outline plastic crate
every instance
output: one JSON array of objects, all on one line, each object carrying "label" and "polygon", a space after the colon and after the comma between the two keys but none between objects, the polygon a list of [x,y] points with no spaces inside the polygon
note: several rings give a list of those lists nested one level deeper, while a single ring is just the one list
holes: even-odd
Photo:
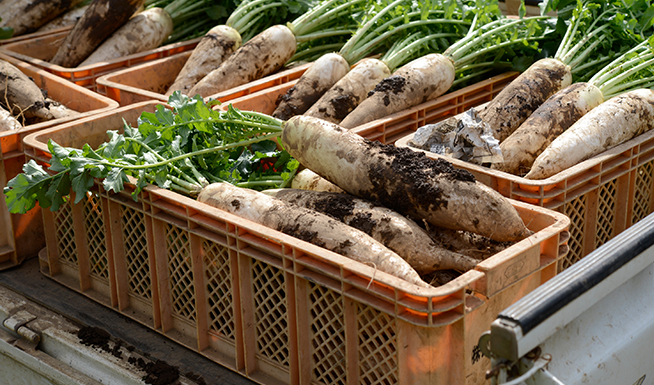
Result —
[{"label": "plastic crate", "polygon": [[[168,102],[165,92],[175,79],[190,56],[192,52],[187,51],[164,58],[145,63],[129,68],[124,69],[99,77],[96,82],[105,90],[107,96],[119,102],[123,106],[143,101],[156,100]],[[235,88],[208,96],[223,102],[230,100],[297,79],[306,71],[310,64],[306,64],[282,71],[277,73]]]},{"label": "plastic crate", "polygon": [[103,75],[126,67],[172,55],[178,53],[191,50],[197,45],[201,38],[167,45],[154,49],[116,59],[75,68],[68,68],[49,63],[66,37],[69,31],[65,30],[59,32],[36,36],[0,46],[0,52],[30,64],[68,80],[76,84],[105,95],[105,90],[96,83],[96,79]]},{"label": "plastic crate", "polygon": [[[570,266],[624,230],[654,211],[654,131],[642,135],[544,180],[532,180],[454,159],[447,158],[457,167],[465,169],[473,173],[476,178],[507,197],[561,212],[570,217],[571,221],[570,231],[571,235],[569,255],[561,261],[559,272]],[[395,142],[397,146],[411,147],[407,143],[413,138],[413,133]],[[436,158],[441,156],[424,150],[428,157]],[[419,122],[419,126],[433,122],[427,120]],[[360,129],[361,133],[366,133],[366,127]]]},{"label": "plastic crate", "polygon": [[[464,384],[485,383],[484,374],[491,362],[481,355],[476,341],[500,311],[555,275],[557,262],[567,251],[568,218],[559,213],[517,201],[512,202],[534,235],[479,263],[475,268],[443,286],[426,290],[329,251],[156,186],[147,186],[135,203],[129,186],[119,194],[105,192],[97,182],[93,193],[78,204],[66,204],[56,212],[42,210],[47,237],[47,248],[39,255],[43,274],[161,333],[197,352],[262,384],[335,384],[339,383],[418,384]],[[157,102],[139,103],[31,135],[25,141],[30,157],[45,164],[50,159],[45,142],[50,138],[65,146],[97,145],[106,140],[106,130],[122,128],[122,119],[133,125],[142,111],[154,111]]]},{"label": "plastic crate", "polygon": [[[21,172],[25,161],[23,142],[24,137],[36,131],[97,113],[114,109],[118,107],[117,102],[98,94],[73,84],[31,65],[0,54],[0,59],[11,62],[34,81],[39,87],[47,91],[49,97],[81,113],[78,117],[69,117],[28,125],[19,130],[0,132],[0,188],[4,188],[7,182]],[[23,215],[10,214],[4,200],[4,195],[0,205],[0,271],[19,264],[26,258],[36,256],[39,251],[45,244],[43,237],[43,227],[40,213],[38,207]]]},{"label": "plastic crate", "polygon": [[[407,111],[394,114],[367,124],[361,129],[357,127],[350,130],[358,133],[367,138],[389,144],[393,143],[398,139],[417,129],[427,120],[431,122],[439,121],[460,113],[472,107],[488,102],[503,89],[505,85],[518,76],[518,72],[513,71],[498,75],[444,95],[438,98]],[[270,114],[274,111],[278,103],[278,98],[294,85],[297,81],[292,81],[244,96],[229,101],[237,109],[255,111]],[[222,108],[227,108],[226,103]]]}]

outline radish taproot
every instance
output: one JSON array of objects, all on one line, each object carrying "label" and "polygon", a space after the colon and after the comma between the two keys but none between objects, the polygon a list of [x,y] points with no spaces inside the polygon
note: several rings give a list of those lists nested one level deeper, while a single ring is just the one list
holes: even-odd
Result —
[{"label": "radish taproot", "polygon": [[204,77],[219,66],[239,48],[253,37],[262,32],[276,22],[281,25],[293,17],[303,13],[308,9],[308,4],[304,2],[297,2],[293,4],[279,2],[272,0],[247,0],[239,3],[229,16],[224,25],[217,25],[208,30],[193,51],[174,81],[167,91],[165,96],[170,96],[174,92],[178,90],[186,94]]},{"label": "radish taproot", "polygon": [[226,60],[196,83],[189,91],[189,96],[198,94],[205,97],[252,81],[279,70],[295,52],[296,46],[295,38],[291,30],[286,26],[278,25],[267,29],[250,40],[238,49]]},{"label": "radish taproot", "polygon": [[[335,53],[331,53],[322,56],[311,65],[303,74],[299,81],[282,96],[279,103],[271,115],[282,120],[286,120],[293,116],[300,114],[306,111],[329,89],[350,70],[350,65],[342,56]],[[311,79],[306,82],[305,79]]]},{"label": "radish taproot", "polygon": [[130,55],[136,53],[156,48],[169,36],[173,29],[173,21],[169,14],[161,8],[150,8],[137,14],[114,32],[101,44],[83,61],[78,66],[84,66],[106,61]]},{"label": "radish taproot", "polygon": [[[400,67],[389,77],[381,81],[357,107],[341,121],[341,126],[350,129],[438,97],[451,88],[461,73],[473,69],[475,77],[488,71],[499,61],[504,61],[508,58],[497,59],[495,53],[502,52],[508,47],[531,47],[524,43],[541,39],[548,29],[544,22],[550,17],[532,17],[516,20],[502,18],[486,23],[478,22],[480,13],[476,13],[473,25],[464,38],[459,40],[442,53],[427,54]],[[492,55],[493,59],[487,59]]]},{"label": "radish taproot", "polygon": [[357,198],[349,194],[291,189],[272,189],[264,191],[264,194],[272,196],[290,204],[320,212],[364,232],[396,253],[406,261],[421,275],[429,274],[436,270],[451,269],[462,271],[467,271],[475,267],[479,260],[445,249],[436,244],[425,231],[413,221],[385,207],[376,205],[368,201]]},{"label": "radish taproot", "polygon": [[296,173],[291,183],[291,188],[306,190],[319,191],[343,193],[344,190],[307,168],[306,168]]},{"label": "radish taproot", "polygon": [[323,214],[304,208],[292,205],[257,191],[240,188],[224,183],[217,183],[206,186],[198,196],[198,201],[202,202],[297,238],[317,245],[365,264],[421,287],[430,287],[407,262],[399,256],[365,233]]},{"label": "radish taproot", "polygon": [[0,132],[4,131],[8,131],[17,130],[22,128],[22,126],[18,120],[8,111],[4,108],[0,106]]},{"label": "radish taproot", "polygon": [[654,91],[647,89],[637,89],[614,97],[588,112],[554,140],[535,160],[530,171],[524,178],[531,179],[544,179],[554,175],[587,159],[650,130],[654,127]]},{"label": "radish taproot", "polygon": [[188,94],[191,88],[200,80],[219,65],[237,49],[241,46],[242,42],[240,33],[233,28],[226,25],[220,25],[213,28],[202,38],[185,63],[183,67],[172,84],[168,89],[165,96],[170,96],[173,92],[178,91]]},{"label": "radish taproot", "polygon": [[82,17],[89,5],[90,4],[83,4],[85,5],[75,7],[67,12],[50,21],[44,25],[39,28],[36,32],[43,32],[50,31],[61,28],[65,27],[72,26]]},{"label": "radish taproot", "polygon": [[303,165],[335,184],[347,192],[358,197],[378,202],[391,209],[413,218],[423,218],[434,225],[457,230],[471,231],[499,241],[514,241],[522,239],[531,234],[513,206],[499,193],[476,181],[472,175],[466,171],[454,169],[450,162],[442,160],[436,161],[428,158],[422,153],[369,141],[337,125],[315,118],[298,115],[285,122],[281,138],[285,149]]},{"label": "radish taproot", "polygon": [[534,111],[524,123],[499,145],[503,156],[503,162],[493,164],[493,168],[518,175],[523,175],[527,173],[535,160],[551,142],[589,111],[614,96],[638,88],[647,88],[653,84],[651,77],[652,69],[654,65],[654,56],[650,43],[646,40],[614,60],[599,71],[587,82],[574,83],[553,95]]},{"label": "radish taproot", "polygon": [[[325,38],[338,38],[351,35],[351,28],[353,24],[352,15],[361,10],[364,4],[364,0],[347,1],[341,0],[322,0],[314,3],[312,7],[307,12],[286,25],[275,25],[262,32],[245,43],[240,48],[217,68],[212,71],[199,81],[188,93],[192,95],[198,94],[204,97],[250,82],[277,71],[288,62],[292,60],[298,49],[304,44],[310,43]],[[325,50],[324,46],[306,48],[313,50]],[[337,43],[337,47],[345,43]]]},{"label": "radish taproot", "polygon": [[49,109],[53,103],[45,98],[40,88],[26,75],[15,66],[7,61],[0,60],[0,105],[9,111],[15,117],[20,121],[33,118],[40,120],[51,120],[77,113],[64,110],[62,114],[59,109]]},{"label": "radish taproot", "polygon": [[50,0],[46,1],[24,0],[17,0],[12,2],[2,9],[0,23],[0,27],[8,27],[14,30],[13,36],[17,36],[22,35],[36,31],[40,27],[76,6],[85,0]]},{"label": "radish taproot", "polygon": [[77,21],[49,63],[70,68],[76,67],[85,59],[108,37],[130,19],[139,8],[143,6],[144,0],[94,0],[89,6],[83,16]]},{"label": "radish taproot", "polygon": [[[377,83],[389,76],[394,69],[416,57],[422,56],[425,51],[443,50],[456,39],[463,37],[470,23],[463,20],[464,12],[456,8],[445,18],[445,4],[441,2],[415,2],[404,0],[395,0],[382,7],[371,7],[353,35],[343,46],[338,53],[349,67],[354,66],[352,71],[345,71],[341,79],[334,78],[330,89],[320,89],[320,95],[312,89],[312,85],[318,83],[324,76],[322,70],[306,71],[298,81],[296,86],[284,95],[273,115],[285,120],[293,116],[305,113],[312,116],[338,123],[364,99]],[[385,53],[381,60],[367,57],[374,53]],[[313,106],[303,100],[314,100]],[[306,96],[301,90],[306,90]]]}]

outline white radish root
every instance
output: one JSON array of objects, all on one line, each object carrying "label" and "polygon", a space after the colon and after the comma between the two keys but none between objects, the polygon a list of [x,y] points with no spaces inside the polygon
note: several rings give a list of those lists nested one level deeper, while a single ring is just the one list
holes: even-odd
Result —
[{"label": "white radish root", "polygon": [[174,91],[179,91],[183,94],[188,94],[191,88],[210,72],[218,67],[242,45],[242,40],[238,31],[231,27],[224,25],[219,25],[209,30],[196,46],[171,86],[170,86],[165,96],[170,96]]},{"label": "white radish root", "polygon": [[0,132],[5,131],[9,131],[21,129],[22,125],[20,123],[10,112],[3,108],[0,108]]},{"label": "white radish root", "polygon": [[198,94],[205,97],[215,94],[266,76],[280,69],[295,53],[297,46],[294,34],[287,26],[277,25],[267,29],[251,39],[242,46],[217,68],[212,71],[199,81],[188,93],[192,96]]},{"label": "white radish root", "polygon": [[50,63],[67,68],[75,68],[85,59],[109,36],[128,21],[140,7],[144,5],[144,0],[94,0],[90,4],[83,16],[77,21],[60,46]]},{"label": "white radish root", "polygon": [[22,35],[36,31],[37,29],[83,1],[81,0],[49,0],[45,1],[25,0],[15,0],[5,8],[2,8],[0,27],[9,27],[14,29],[13,36],[17,36]]},{"label": "white radish root", "polygon": [[288,203],[320,212],[366,233],[399,255],[411,265],[420,275],[429,274],[436,270],[451,269],[466,271],[474,268],[479,261],[443,248],[436,244],[425,231],[413,221],[389,209],[355,197],[349,194],[291,189],[264,190],[265,195],[271,195]]},{"label": "white radish root", "polygon": [[306,72],[305,71],[296,84],[288,90],[286,94],[282,95],[279,100],[279,104],[273,112],[272,116],[282,120],[287,120],[293,116],[303,114],[328,90],[338,81],[346,75],[350,69],[350,65],[340,54],[334,53],[330,53],[322,56],[313,63]]},{"label": "white radish root", "polygon": [[654,127],[654,91],[647,89],[638,89],[614,97],[603,103],[586,114],[552,142],[535,160],[530,172],[524,177],[528,179],[545,179],[624,142],[649,130]]},{"label": "white radish root", "polygon": [[257,191],[240,188],[224,183],[214,183],[204,188],[197,199],[202,202],[268,227],[340,254],[368,265],[419,286],[427,288],[431,286],[424,282],[413,268],[399,256],[366,234],[329,217],[311,210],[293,206],[282,201]]},{"label": "white radish root", "polygon": [[431,224],[456,230],[465,230],[480,234],[501,242],[521,240],[533,233],[527,228],[511,203],[497,192],[475,180],[470,172],[455,169],[448,161],[428,159],[423,153],[367,140],[356,134],[339,126],[320,119],[303,116],[296,116],[285,122],[282,134],[282,143],[289,153],[303,165],[355,196],[377,202],[415,220],[425,220]]},{"label": "white radish root", "polygon": [[73,26],[83,15],[88,7],[88,4],[83,6],[74,8],[52,20],[47,23],[39,28],[36,32],[44,32],[69,26]]},{"label": "white radish root", "polygon": [[338,124],[350,113],[365,99],[370,91],[380,82],[384,79],[390,76],[390,71],[384,62],[377,59],[368,58],[362,60],[330,89],[303,114],[303,115],[317,117]]},{"label": "white radish root", "polygon": [[291,188],[297,189],[317,191],[344,193],[344,190],[320,176],[314,172],[307,168],[305,168],[296,174],[291,183]]},{"label": "white radish root", "polygon": [[561,90],[549,98],[537,109],[531,115],[523,124],[499,145],[504,159],[502,163],[495,163],[491,168],[518,175],[525,175],[530,169],[534,161],[552,141],[588,112],[602,103],[604,99],[601,90],[589,83],[576,83]]},{"label": "white radish root", "polygon": [[542,104],[552,95],[571,84],[572,78],[569,66],[558,60],[548,58],[539,60],[532,65],[509,84],[496,96],[488,104],[484,111],[480,112],[479,117],[491,126],[494,134],[494,138],[502,142],[510,135]]},{"label": "white radish root", "polygon": [[172,32],[173,28],[173,21],[169,14],[161,8],[151,8],[137,14],[105,40],[95,51],[79,64],[80,67],[114,59],[156,48],[162,44]]},{"label": "white radish root", "polygon": [[9,111],[15,118],[22,119],[39,118],[43,120],[49,120],[54,118],[47,108],[45,97],[39,87],[25,74],[12,64],[0,59],[0,105]]},{"label": "white radish root", "polygon": [[396,70],[393,75],[379,82],[365,100],[360,103],[353,111],[344,118],[340,124],[342,127],[350,129],[414,106],[442,95],[452,86],[455,74],[455,69],[451,59],[441,54],[429,54],[410,62]]}]

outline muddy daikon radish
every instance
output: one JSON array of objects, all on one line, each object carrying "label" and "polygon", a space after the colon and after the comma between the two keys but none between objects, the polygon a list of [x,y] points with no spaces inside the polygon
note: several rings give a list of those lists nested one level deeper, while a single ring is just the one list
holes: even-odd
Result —
[{"label": "muddy daikon radish", "polygon": [[652,129],[654,125],[654,91],[647,89],[638,89],[614,97],[603,103],[586,114],[552,142],[536,159],[530,172],[524,177],[530,179],[545,179],[594,156]]},{"label": "muddy daikon radish", "polygon": [[366,233],[398,254],[412,266],[421,275],[428,274],[436,270],[451,269],[466,271],[473,268],[480,261],[446,249],[436,244],[425,231],[413,221],[389,209],[355,197],[349,194],[291,189],[264,190],[265,195],[271,195],[288,203],[320,212]]},{"label": "muddy daikon radish", "polygon": [[253,190],[240,188],[224,183],[214,183],[204,188],[197,200],[255,222],[335,252],[422,287],[429,288],[430,286],[424,282],[413,268],[399,256],[363,232],[318,212],[288,204],[280,200]]},{"label": "muddy daikon radish", "polygon": [[452,229],[471,231],[499,241],[516,241],[526,237],[532,233],[525,225],[515,209],[508,200],[495,191],[475,180],[471,174],[463,170],[457,170],[448,161],[428,159],[422,152],[369,141],[356,134],[337,125],[313,117],[297,116],[284,123],[282,142],[287,151],[302,164],[349,193],[358,197],[378,202],[393,210],[417,220],[423,219],[435,225]]}]

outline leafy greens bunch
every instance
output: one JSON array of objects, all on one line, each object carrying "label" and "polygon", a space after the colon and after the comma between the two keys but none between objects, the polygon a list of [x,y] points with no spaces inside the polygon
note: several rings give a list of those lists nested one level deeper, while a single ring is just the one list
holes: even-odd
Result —
[{"label": "leafy greens bunch", "polygon": [[143,112],[138,120],[138,128],[125,123],[121,134],[118,130],[108,131],[109,140],[93,150],[87,143],[82,149],[66,148],[49,139],[48,147],[52,156],[48,172],[32,159],[24,165],[23,172],[8,182],[4,190],[7,206],[12,213],[26,213],[38,201],[41,207],[48,207],[55,211],[66,202],[71,191],[75,192],[75,203],[81,201],[93,186],[95,178],[102,179],[104,190],[118,192],[124,189],[124,183],[135,183],[133,198],[149,183],[194,197],[211,182],[225,182],[258,190],[283,187],[292,179],[299,165],[275,140],[281,134],[282,121],[263,114],[236,110],[230,105],[227,111],[213,110],[218,101],[204,102],[200,96],[190,98],[176,91],[169,99],[170,109],[158,104],[155,113]]}]

